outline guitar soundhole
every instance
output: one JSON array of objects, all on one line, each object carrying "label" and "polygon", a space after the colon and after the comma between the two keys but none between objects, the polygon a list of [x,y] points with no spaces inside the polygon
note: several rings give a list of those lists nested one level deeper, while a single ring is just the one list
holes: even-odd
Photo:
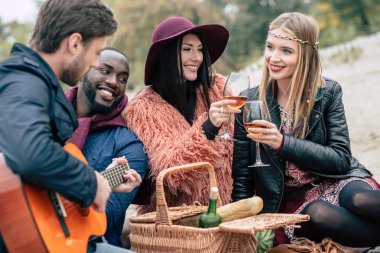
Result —
[{"label": "guitar soundhole", "polygon": [[77,209],[80,215],[81,214],[82,216],[86,216],[89,215],[89,208],[84,208],[77,206]]}]

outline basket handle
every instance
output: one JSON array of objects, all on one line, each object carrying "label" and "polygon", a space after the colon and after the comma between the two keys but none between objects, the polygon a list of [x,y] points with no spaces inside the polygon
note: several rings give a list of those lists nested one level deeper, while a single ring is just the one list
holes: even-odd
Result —
[{"label": "basket handle", "polygon": [[182,165],[165,169],[160,172],[156,179],[156,224],[165,225],[172,225],[172,222],[169,217],[169,212],[164,192],[163,179],[168,175],[175,173],[188,171],[196,169],[208,169],[209,175],[210,187],[217,187],[216,179],[214,169],[212,165],[208,162],[197,162],[199,163],[194,163]]}]

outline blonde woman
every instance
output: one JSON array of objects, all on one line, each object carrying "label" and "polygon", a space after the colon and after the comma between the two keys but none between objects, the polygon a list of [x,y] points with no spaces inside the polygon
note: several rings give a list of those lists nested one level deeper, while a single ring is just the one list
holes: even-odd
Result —
[{"label": "blonde woman", "polygon": [[[350,246],[369,246],[380,245],[380,219],[378,214],[380,210],[380,195],[379,186],[370,173],[351,154],[349,137],[342,100],[342,89],[336,81],[321,76],[321,64],[318,49],[318,25],[314,19],[301,13],[284,13],[271,22],[264,51],[265,65],[261,85],[248,91],[249,100],[261,99],[270,111],[271,122],[260,120],[254,122],[256,127],[248,129],[249,135],[244,129],[241,114],[236,117],[235,128],[235,139],[233,169],[234,188],[232,196],[234,200],[246,198],[256,194],[264,198],[264,212],[302,213],[310,215],[310,221],[302,224],[302,228],[294,231],[289,229],[276,231],[275,243],[285,243],[294,236],[304,236],[318,242],[325,237],[330,237],[335,241]],[[254,168],[249,167],[255,157],[255,142],[261,143],[262,160],[270,166]]]}]

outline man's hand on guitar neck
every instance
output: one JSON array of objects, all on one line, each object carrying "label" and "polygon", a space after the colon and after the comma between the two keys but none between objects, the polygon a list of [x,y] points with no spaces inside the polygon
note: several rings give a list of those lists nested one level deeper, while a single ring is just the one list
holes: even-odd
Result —
[{"label": "man's hand on guitar neck", "polygon": [[123,175],[124,182],[114,188],[113,189],[114,192],[123,192],[127,193],[131,192],[134,188],[140,185],[142,181],[141,177],[135,170],[131,169],[125,171]]},{"label": "man's hand on guitar neck", "polygon": [[[134,188],[140,185],[142,181],[141,177],[136,171],[132,169],[127,169],[129,170],[125,170],[123,174],[123,178],[124,182],[118,185],[112,189],[112,191],[117,192],[122,192],[127,193],[131,192]],[[119,165],[127,164],[128,163],[127,159],[123,156],[123,157],[115,158],[111,161],[113,162],[105,169],[113,168]]]},{"label": "man's hand on guitar neck", "polygon": [[[142,180],[140,175],[133,169],[129,169],[124,171],[123,175],[122,175],[124,182],[118,185],[112,189],[111,188],[107,179],[102,176],[99,172],[95,171],[97,182],[98,187],[96,196],[92,205],[93,205],[94,209],[101,212],[104,212],[107,201],[111,193],[111,191],[128,193],[141,184]],[[128,162],[124,156],[119,158],[114,158],[111,164],[108,165],[106,169],[113,168],[119,165],[127,164]]]}]

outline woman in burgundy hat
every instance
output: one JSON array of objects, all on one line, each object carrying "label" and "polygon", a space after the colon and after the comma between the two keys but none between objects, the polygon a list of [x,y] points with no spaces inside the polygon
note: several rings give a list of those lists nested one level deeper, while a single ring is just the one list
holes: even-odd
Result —
[{"label": "woman in burgundy hat", "polygon": [[[128,125],[139,137],[143,142],[150,161],[150,178],[154,181],[160,171],[166,168],[183,164],[205,161],[210,162],[215,169],[222,204],[229,203],[232,189],[231,169],[232,151],[232,142],[213,140],[228,119],[229,113],[239,113],[240,109],[229,109],[226,105],[236,103],[230,100],[223,100],[223,89],[225,82],[225,78],[219,75],[212,76],[211,66],[222,54],[226,46],[229,36],[229,32],[224,26],[216,24],[201,25],[197,26],[187,19],[182,17],[173,17],[165,20],[156,27],[152,36],[152,44],[147,57],[145,68],[145,81],[146,87],[130,101],[123,114]],[[207,171],[196,171],[170,175],[166,182],[167,201],[169,206],[189,205],[196,201],[206,205],[208,201],[209,188]],[[151,194],[149,204],[141,207],[140,212],[144,213],[155,209],[155,194]],[[229,131],[233,132],[233,126]]]}]

